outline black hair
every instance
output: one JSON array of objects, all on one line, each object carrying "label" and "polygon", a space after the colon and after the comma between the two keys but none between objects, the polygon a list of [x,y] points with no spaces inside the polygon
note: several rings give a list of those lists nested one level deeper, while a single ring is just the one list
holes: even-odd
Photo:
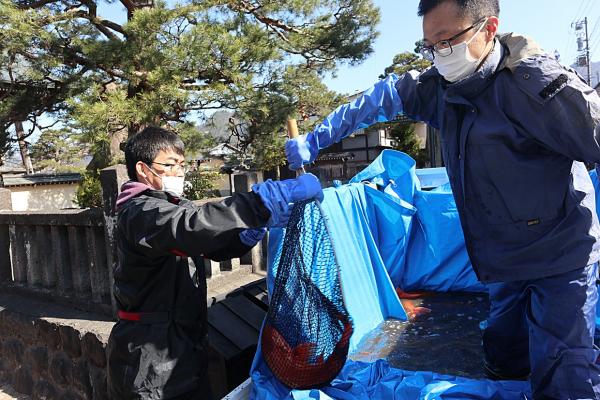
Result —
[{"label": "black hair", "polygon": [[162,128],[154,126],[150,126],[145,128],[140,132],[134,135],[128,139],[125,148],[125,159],[128,175],[131,180],[137,181],[136,168],[137,161],[141,161],[150,165],[160,151],[172,150],[181,155],[184,155],[184,143],[177,134]]},{"label": "black hair", "polygon": [[439,5],[447,1],[454,2],[458,7],[460,17],[469,17],[473,23],[485,17],[494,16],[499,16],[500,12],[499,0],[420,0],[418,11],[419,16],[424,16]]}]

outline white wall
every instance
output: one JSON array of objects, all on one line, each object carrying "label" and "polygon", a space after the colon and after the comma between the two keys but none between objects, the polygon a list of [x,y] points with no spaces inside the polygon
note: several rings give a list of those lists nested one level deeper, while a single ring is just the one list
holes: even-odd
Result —
[{"label": "white wall", "polygon": [[75,201],[75,196],[78,184],[60,184],[56,185],[46,185],[9,187],[11,193],[11,198],[13,211],[48,211],[67,208],[77,208]]}]

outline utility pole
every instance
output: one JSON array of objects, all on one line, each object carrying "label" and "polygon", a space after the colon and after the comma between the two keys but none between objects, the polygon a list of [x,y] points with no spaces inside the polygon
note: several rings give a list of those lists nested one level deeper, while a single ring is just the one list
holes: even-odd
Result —
[{"label": "utility pole", "polygon": [[572,25],[575,29],[577,38],[578,54],[576,62],[576,65],[580,67],[585,66],[587,67],[587,81],[590,86],[591,84],[591,72],[590,51],[589,46],[588,25],[588,21],[586,16],[583,20],[576,21]]}]

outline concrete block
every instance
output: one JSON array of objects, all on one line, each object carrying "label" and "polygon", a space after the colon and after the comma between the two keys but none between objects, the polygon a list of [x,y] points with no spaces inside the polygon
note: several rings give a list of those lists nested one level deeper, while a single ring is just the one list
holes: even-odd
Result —
[{"label": "concrete block", "polygon": [[85,359],[80,359],[75,363],[73,371],[73,377],[74,387],[79,391],[84,394],[85,398],[90,399],[92,396],[92,389],[89,370],[88,363]]},{"label": "concrete block", "polygon": [[33,390],[33,399],[54,399],[58,398],[58,393],[55,387],[49,382],[45,380],[38,380],[35,384]]},{"label": "concrete block", "polygon": [[56,352],[52,357],[50,364],[50,375],[55,383],[64,386],[70,386],[73,381],[73,366],[71,361],[65,353],[61,352]]},{"label": "concrete block", "polygon": [[107,381],[105,369],[97,368],[93,366],[90,366],[90,376],[92,387],[93,394],[92,395],[92,400],[109,400],[108,393],[107,385]]},{"label": "concrete block", "polygon": [[13,386],[16,391],[27,395],[31,395],[33,390],[34,383],[31,375],[31,371],[22,366],[17,368],[14,375],[13,382]]},{"label": "concrete block", "polygon": [[63,351],[65,351],[67,355],[73,358],[77,358],[81,356],[82,352],[81,347],[81,339],[79,331],[75,330],[72,326],[62,325],[59,327],[59,331],[61,339],[61,343]]},{"label": "concrete block", "polygon": [[4,352],[3,357],[10,363],[14,365],[18,365],[22,363],[25,349],[23,342],[17,338],[11,337],[6,340],[3,347]]},{"label": "concrete block", "polygon": [[101,368],[105,368],[107,363],[106,354],[106,346],[95,334],[88,332],[84,334],[82,340],[82,344],[84,356],[89,359],[92,364],[97,367]]},{"label": "concrete block", "polygon": [[61,339],[59,329],[57,325],[49,322],[43,319],[36,319],[34,325],[37,329],[37,334],[39,342],[44,343],[48,349],[53,350],[57,350],[61,343]]},{"label": "concrete block", "polygon": [[0,211],[12,211],[12,206],[11,191],[8,189],[4,188],[0,188]]},{"label": "concrete block", "polygon": [[221,271],[220,267],[220,263],[208,259],[204,259],[204,265],[206,278],[213,278],[220,275]]},{"label": "concrete block", "polygon": [[42,375],[46,373],[48,369],[48,350],[44,347],[33,347],[28,350],[28,358],[31,365],[32,369],[35,374]]}]

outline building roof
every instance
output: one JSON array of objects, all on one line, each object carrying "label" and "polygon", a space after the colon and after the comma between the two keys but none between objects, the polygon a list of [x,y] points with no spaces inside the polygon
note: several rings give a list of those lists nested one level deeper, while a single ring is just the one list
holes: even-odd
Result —
[{"label": "building roof", "polygon": [[330,161],[345,160],[349,160],[354,159],[355,155],[354,153],[350,152],[338,152],[334,153],[323,153],[318,156],[316,160],[317,161]]},{"label": "building roof", "polygon": [[221,143],[208,151],[208,155],[212,157],[217,157],[215,158],[230,156],[234,154],[238,154],[240,151],[236,148],[226,143]]},{"label": "building roof", "polygon": [[30,186],[45,185],[50,185],[72,183],[78,183],[81,179],[81,174],[77,173],[58,173],[56,174],[3,174],[2,177],[3,186],[6,187]]}]

